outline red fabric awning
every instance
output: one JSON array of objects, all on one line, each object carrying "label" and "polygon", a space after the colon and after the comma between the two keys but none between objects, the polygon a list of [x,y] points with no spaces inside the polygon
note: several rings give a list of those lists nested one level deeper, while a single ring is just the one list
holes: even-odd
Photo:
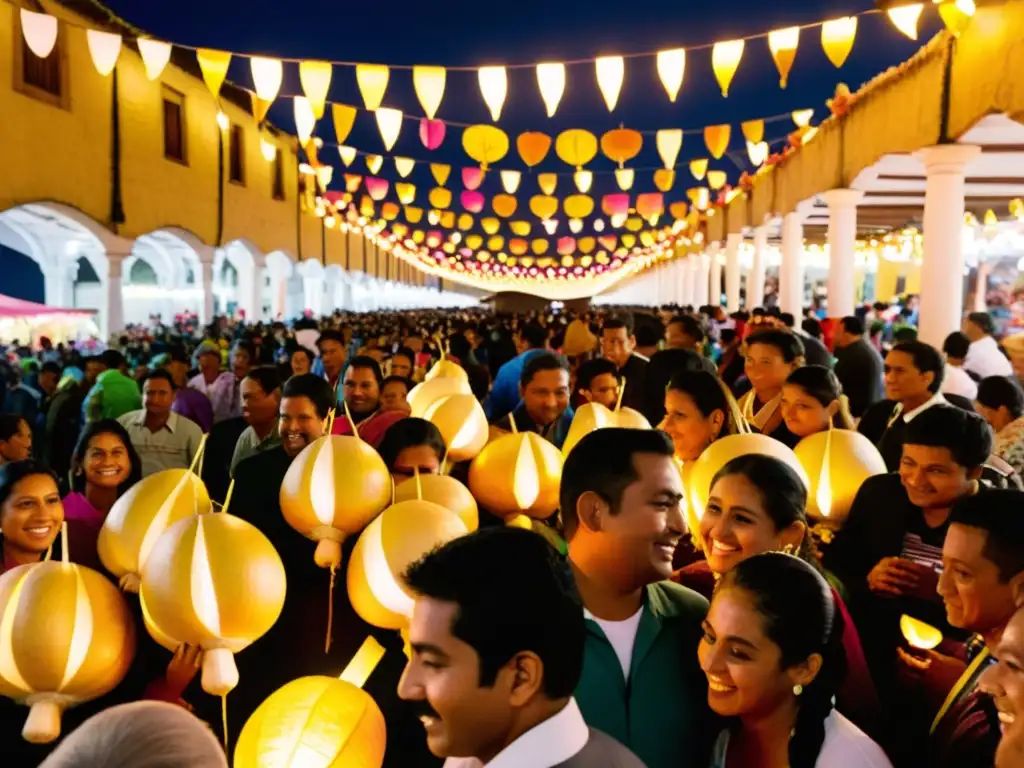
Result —
[{"label": "red fabric awning", "polygon": [[14,298],[0,294],[0,318],[23,317],[34,317],[58,315],[90,316],[95,314],[94,310],[58,308]]}]

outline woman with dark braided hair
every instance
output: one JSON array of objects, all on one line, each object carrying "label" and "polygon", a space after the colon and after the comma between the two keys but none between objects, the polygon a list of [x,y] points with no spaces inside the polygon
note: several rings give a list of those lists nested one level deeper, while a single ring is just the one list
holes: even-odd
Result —
[{"label": "woman with dark braided hair", "polygon": [[708,704],[717,714],[733,719],[729,727],[718,736],[710,768],[736,768],[747,765],[762,768],[892,768],[882,749],[834,708],[834,698],[847,672],[842,636],[843,620],[830,585],[815,567],[796,557],[783,553],[764,553],[748,558],[731,569],[718,583],[703,629],[698,656],[709,683]]}]

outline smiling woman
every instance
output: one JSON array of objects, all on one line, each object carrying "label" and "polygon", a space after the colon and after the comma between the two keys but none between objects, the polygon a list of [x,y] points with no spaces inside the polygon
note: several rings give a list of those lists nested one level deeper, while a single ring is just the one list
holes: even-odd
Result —
[{"label": "smiling woman", "polygon": [[55,477],[50,471],[32,460],[4,464],[0,469],[0,550],[0,573],[25,564],[41,561],[54,542],[64,520],[64,513]]}]

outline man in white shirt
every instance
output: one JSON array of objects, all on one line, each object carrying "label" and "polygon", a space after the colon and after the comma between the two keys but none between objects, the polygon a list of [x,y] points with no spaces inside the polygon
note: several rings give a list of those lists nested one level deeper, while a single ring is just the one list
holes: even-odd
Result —
[{"label": "man in white shirt", "polygon": [[162,368],[149,373],[143,381],[143,409],[129,412],[117,420],[125,428],[142,462],[142,474],[145,478],[164,469],[189,469],[202,440],[202,429],[191,420],[171,411],[175,398],[175,385],[171,374]]},{"label": "man in white shirt", "polygon": [[963,364],[964,369],[982,379],[992,376],[1009,376],[1013,374],[1012,364],[1000,349],[994,337],[995,325],[990,315],[986,312],[972,312],[964,320],[962,330],[970,340],[971,344]]},{"label": "man in white shirt", "polygon": [[969,338],[963,332],[953,332],[944,340],[943,351],[946,359],[945,370],[940,391],[944,394],[952,394],[961,396],[973,401],[977,398],[978,384],[963,368],[971,343]]},{"label": "man in white shirt", "polygon": [[409,567],[404,580],[416,597],[409,632],[411,655],[399,685],[399,695],[417,706],[431,752],[447,759],[445,768],[644,768],[639,759],[612,738],[588,727],[573,696],[583,665],[585,628],[582,610],[566,563],[544,538],[520,528],[488,528],[454,540]]}]

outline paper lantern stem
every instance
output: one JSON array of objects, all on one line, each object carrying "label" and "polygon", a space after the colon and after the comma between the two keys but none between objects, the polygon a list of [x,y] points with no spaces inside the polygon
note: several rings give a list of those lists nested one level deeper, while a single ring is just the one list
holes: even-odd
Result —
[{"label": "paper lantern stem", "polygon": [[234,478],[232,478],[223,504],[220,511],[223,513],[227,512],[233,494],[233,490],[235,486],[235,482]]},{"label": "paper lantern stem", "polygon": [[34,744],[43,744],[52,742],[59,737],[61,730],[61,708],[58,702],[51,698],[44,698],[32,704],[22,732],[23,739]]},{"label": "paper lantern stem", "polygon": [[619,388],[616,405],[614,411],[617,412],[620,410],[626,386],[626,378],[622,377]]},{"label": "paper lantern stem", "polygon": [[355,422],[352,416],[347,400],[343,400],[344,407],[346,416],[352,429],[353,434],[357,439],[361,439]]},{"label": "paper lantern stem", "polygon": [[332,567],[330,571],[329,596],[328,605],[328,615],[325,642],[325,655],[329,653],[332,640],[333,616],[333,594],[335,586],[336,574],[336,568]]},{"label": "paper lantern stem", "polygon": [[141,582],[139,575],[135,573],[126,573],[119,579],[119,585],[122,591],[137,594],[139,593]]},{"label": "paper lantern stem", "polygon": [[189,468],[189,471],[201,476],[202,470],[202,459],[205,449],[208,434],[204,433],[201,439],[200,444]]},{"label": "paper lantern stem", "polygon": [[417,494],[417,499],[421,501],[423,500],[422,484],[418,467],[414,467],[414,475],[416,484]]},{"label": "paper lantern stem", "polygon": [[316,549],[314,556],[314,560],[319,567],[335,569],[341,565],[341,541],[325,538],[319,540]]},{"label": "paper lantern stem", "polygon": [[229,742],[228,722],[226,694],[221,696],[222,708],[221,706],[223,738],[223,744],[226,754],[230,755]]},{"label": "paper lantern stem", "polygon": [[[385,651],[383,647],[371,634],[364,641],[339,677],[342,680],[361,688],[377,666]],[[407,631],[403,638],[407,638]]]},{"label": "paper lantern stem", "polygon": [[239,675],[232,651],[226,648],[205,649],[203,655],[201,682],[203,690],[212,695],[219,696],[225,696],[238,685]]},{"label": "paper lantern stem", "polygon": [[65,566],[70,564],[68,545],[68,537],[67,522],[63,521],[61,527],[62,562]]}]

